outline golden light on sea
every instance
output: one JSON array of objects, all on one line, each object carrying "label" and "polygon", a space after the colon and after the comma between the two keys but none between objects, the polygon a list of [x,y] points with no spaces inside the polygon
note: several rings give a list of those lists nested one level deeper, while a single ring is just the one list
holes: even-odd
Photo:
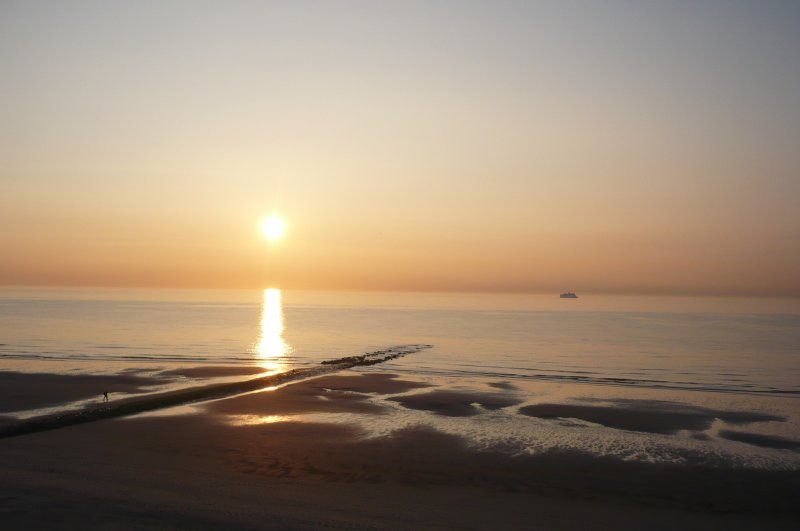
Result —
[{"label": "golden light on sea", "polygon": [[292,349],[282,337],[284,326],[281,290],[274,288],[264,289],[259,340],[254,350],[261,366],[270,371],[278,371],[283,369],[285,365],[285,358]]}]

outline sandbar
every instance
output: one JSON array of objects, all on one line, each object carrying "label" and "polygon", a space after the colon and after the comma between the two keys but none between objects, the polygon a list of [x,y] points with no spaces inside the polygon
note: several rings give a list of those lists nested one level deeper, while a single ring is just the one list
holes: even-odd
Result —
[{"label": "sandbar", "polygon": [[716,410],[684,404],[668,402],[653,401],[616,400],[618,406],[601,406],[574,404],[540,403],[521,407],[518,412],[528,416],[542,418],[574,418],[618,429],[665,434],[673,434],[681,430],[707,430],[717,418],[732,424],[742,424],[765,421],[783,421],[785,417],[755,412],[731,411]]}]

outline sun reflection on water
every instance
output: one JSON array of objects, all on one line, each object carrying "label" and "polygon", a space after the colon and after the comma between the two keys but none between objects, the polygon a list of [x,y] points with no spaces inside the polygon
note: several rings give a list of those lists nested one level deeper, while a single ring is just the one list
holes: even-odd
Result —
[{"label": "sun reflection on water", "polygon": [[269,371],[280,371],[286,368],[286,357],[291,351],[291,346],[286,343],[282,336],[284,329],[281,289],[269,288],[264,290],[259,341],[254,349],[260,365]]}]

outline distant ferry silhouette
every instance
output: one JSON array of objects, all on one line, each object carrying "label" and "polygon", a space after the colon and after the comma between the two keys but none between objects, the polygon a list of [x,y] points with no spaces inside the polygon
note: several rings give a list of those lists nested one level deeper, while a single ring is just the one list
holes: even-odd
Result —
[{"label": "distant ferry silhouette", "polygon": [[568,292],[560,294],[560,298],[566,298],[575,299],[579,297],[572,291],[568,291]]}]

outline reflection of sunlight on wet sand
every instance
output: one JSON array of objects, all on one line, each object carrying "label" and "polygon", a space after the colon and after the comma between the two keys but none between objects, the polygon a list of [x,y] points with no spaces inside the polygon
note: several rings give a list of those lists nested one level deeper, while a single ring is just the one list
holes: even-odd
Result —
[{"label": "reflection of sunlight on wet sand", "polygon": [[290,421],[293,417],[281,415],[236,415],[229,418],[229,424],[236,426],[242,426],[266,424]]},{"label": "reflection of sunlight on wet sand", "polygon": [[132,419],[152,417],[167,417],[176,416],[195,415],[204,413],[203,407],[196,404],[184,405],[171,407],[139,413],[133,415],[120,417],[120,420],[127,419]]},{"label": "reflection of sunlight on wet sand", "polygon": [[261,323],[260,338],[254,350],[259,361],[259,365],[272,372],[276,372],[286,369],[284,357],[291,352],[291,347],[283,340],[282,333],[284,328],[282,308],[281,291],[275,288],[264,289]]}]

